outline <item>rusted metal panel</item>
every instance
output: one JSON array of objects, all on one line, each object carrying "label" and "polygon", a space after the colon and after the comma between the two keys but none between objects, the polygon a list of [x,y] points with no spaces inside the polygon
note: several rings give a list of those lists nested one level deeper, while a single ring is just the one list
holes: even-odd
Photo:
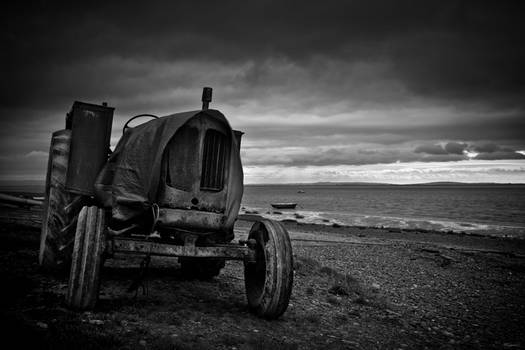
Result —
[{"label": "rusted metal panel", "polygon": [[237,245],[220,245],[205,247],[200,247],[193,245],[174,245],[143,240],[115,237],[112,241],[112,245],[111,249],[112,253],[136,253],[160,256],[183,257],[223,258],[231,260],[242,260],[255,261],[255,251],[245,246]]},{"label": "rusted metal panel", "polygon": [[224,215],[215,213],[193,210],[172,209],[160,208],[158,223],[161,227],[170,227],[186,229],[209,230],[218,230],[222,228],[224,221]]},{"label": "rusted metal panel", "polygon": [[237,143],[237,150],[240,151],[241,145],[242,136],[244,135],[244,132],[237,130],[233,130],[234,135]]},{"label": "rusted metal panel", "polygon": [[97,176],[107,159],[110,141],[112,120],[114,108],[75,101],[73,105],[72,109],[66,120],[66,128],[70,128],[72,133],[68,168],[67,173],[66,186],[67,190],[75,193],[87,195],[94,195],[93,185]]}]

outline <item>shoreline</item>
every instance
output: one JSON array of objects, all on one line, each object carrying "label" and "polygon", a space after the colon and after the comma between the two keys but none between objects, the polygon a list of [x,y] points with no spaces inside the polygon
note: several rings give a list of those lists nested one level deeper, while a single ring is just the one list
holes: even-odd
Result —
[{"label": "shoreline", "polygon": [[[298,218],[280,218],[277,214],[269,217],[256,211],[245,210],[241,210],[236,220],[245,221],[253,221],[268,218],[281,222],[286,226],[308,228],[312,230],[324,231],[334,229],[344,229],[360,231],[368,231],[372,230],[383,231],[392,234],[397,234],[434,235],[447,237],[471,237],[486,238],[496,240],[504,240],[514,242],[525,242],[525,236],[517,236],[509,234],[503,234],[448,230],[439,230],[420,228],[405,228],[393,226],[378,226],[350,225],[328,220],[325,222],[309,222],[301,221],[302,217],[300,214]],[[40,226],[41,214],[42,209],[37,206],[20,206],[3,203],[0,203],[0,220],[6,222],[17,223],[21,223],[25,222],[28,226]],[[12,192],[11,195],[18,195],[24,198],[32,198],[42,196],[39,194],[24,192]],[[19,218],[22,222],[18,222]]]},{"label": "shoreline", "polygon": [[333,227],[334,228],[353,228],[361,230],[368,230],[373,229],[380,230],[384,230],[395,233],[418,233],[444,235],[453,235],[477,237],[486,237],[498,239],[525,241],[525,236],[519,236],[506,233],[505,234],[485,233],[473,231],[469,232],[464,230],[460,231],[454,230],[440,230],[420,228],[406,228],[394,226],[377,226],[355,225],[340,223],[339,222],[327,221],[324,223],[317,222],[313,223],[301,221],[301,218],[296,219],[286,218],[280,219],[274,215],[269,217],[259,213],[259,212],[246,210],[244,213],[240,212],[238,216],[238,220],[253,221],[262,218],[268,218],[287,224],[295,224],[299,226],[312,226],[319,227],[321,229]]},{"label": "shoreline", "polygon": [[[447,218],[376,216],[382,219],[399,221],[399,225],[377,224],[378,225],[342,222],[343,219],[331,217],[332,213],[326,212],[327,217],[311,217],[308,213],[318,213],[316,212],[297,210],[298,211],[277,210],[270,208],[253,208],[241,204],[238,217],[254,215],[271,219],[282,222],[295,223],[299,225],[317,225],[321,228],[326,227],[355,227],[361,229],[381,229],[388,230],[392,232],[413,232],[458,235],[463,235],[477,237],[491,237],[507,239],[525,240],[525,222],[520,226],[509,225],[509,223],[487,222],[466,222],[462,220],[456,220]],[[9,189],[3,188],[0,192],[28,199],[38,198],[40,200],[44,196],[44,192],[39,192],[24,190],[19,188],[13,189]],[[346,214],[352,217],[358,221],[362,218],[368,218],[374,215],[364,214]],[[433,228],[428,226],[437,226],[442,225],[441,229]],[[4,203],[0,203],[0,207],[5,206]],[[384,186],[392,186],[389,183]],[[499,184],[502,185],[512,185],[510,184]],[[459,230],[457,227],[463,227]],[[521,186],[525,184],[517,184]],[[412,226],[406,227],[411,224]]]},{"label": "shoreline", "polygon": [[[460,234],[436,231],[406,230],[384,228],[348,226],[333,226],[313,224],[306,224],[286,221],[281,222],[290,233],[292,240],[305,234],[309,234],[312,241],[319,240],[323,241],[324,237],[339,237],[334,243],[344,243],[349,240],[356,243],[365,244],[373,243],[404,244],[416,244],[448,250],[454,250],[473,251],[507,255],[525,259],[525,239],[495,236]],[[239,226],[248,231],[253,221],[260,218],[255,215],[241,215],[239,219]]]}]

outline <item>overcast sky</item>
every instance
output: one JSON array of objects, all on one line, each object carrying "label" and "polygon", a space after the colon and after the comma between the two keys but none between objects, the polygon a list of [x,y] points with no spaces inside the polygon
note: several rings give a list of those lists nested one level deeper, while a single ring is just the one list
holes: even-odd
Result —
[{"label": "overcast sky", "polygon": [[0,95],[0,181],[44,179],[51,131],[63,128],[64,118],[74,100],[96,103],[106,101],[115,108],[112,143],[116,144],[125,120],[139,113],[167,114],[199,108],[202,86],[214,87],[212,107],[224,112],[233,127],[245,132],[242,154],[246,183],[341,181],[361,181],[403,183],[435,181],[466,181],[525,182],[525,1],[253,1],[193,1],[91,2],[84,7],[47,1],[2,10]]}]

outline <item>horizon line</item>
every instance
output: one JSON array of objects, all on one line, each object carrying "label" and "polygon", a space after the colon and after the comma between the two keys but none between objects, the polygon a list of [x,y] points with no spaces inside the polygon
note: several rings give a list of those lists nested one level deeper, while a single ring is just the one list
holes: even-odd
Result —
[{"label": "horizon line", "polygon": [[[298,185],[302,186],[315,185],[389,185],[393,186],[428,185],[525,185],[525,182],[472,182],[450,181],[434,181],[426,182],[404,183],[373,182],[362,181],[317,181],[313,182],[289,182],[255,183],[244,183],[245,186],[268,186],[291,185]],[[37,185],[45,186],[45,180],[0,180],[0,187],[22,186],[23,184],[36,186]]]}]

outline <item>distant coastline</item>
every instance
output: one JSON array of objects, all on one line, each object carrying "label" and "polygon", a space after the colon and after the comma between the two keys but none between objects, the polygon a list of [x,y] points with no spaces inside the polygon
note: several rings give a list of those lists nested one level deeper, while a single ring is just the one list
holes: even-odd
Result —
[{"label": "distant coastline", "polygon": [[[525,238],[525,223],[523,219],[525,184],[440,182],[401,185],[381,183],[353,182],[319,182],[315,183],[283,184],[249,184],[245,186],[241,214],[257,213],[279,221],[292,221],[304,224],[311,224],[365,227],[382,227],[391,229],[465,232],[469,234],[476,234]],[[0,192],[32,197],[43,195],[45,186],[43,181],[0,182]],[[269,204],[278,202],[297,203],[297,209],[290,211],[274,211]]]},{"label": "distant coastline", "polygon": [[[257,184],[245,184],[245,186],[252,187],[262,187],[269,186],[276,187],[281,186],[285,187],[290,186],[306,187],[321,186],[356,186],[363,187],[367,186],[382,187],[407,187],[430,186],[440,186],[449,187],[460,186],[465,187],[470,186],[474,187],[479,186],[525,186],[525,183],[509,183],[487,182],[472,183],[464,182],[432,182],[422,183],[400,184],[365,182],[314,182],[312,183],[279,183]],[[18,191],[39,193],[43,193],[45,188],[45,180],[30,180],[12,181],[0,180],[0,191],[9,192]]]},{"label": "distant coastline", "polygon": [[509,183],[487,182],[472,183],[466,182],[432,182],[422,183],[400,184],[385,183],[363,182],[317,182],[313,183],[286,183],[252,184],[245,184],[245,186],[401,186],[399,187],[408,186],[412,187],[417,186],[525,186],[525,182],[523,183]]},{"label": "distant coastline", "polygon": [[20,181],[0,181],[0,192],[24,192],[40,194],[45,191],[45,181],[41,180],[42,181],[30,180],[24,180]]}]

